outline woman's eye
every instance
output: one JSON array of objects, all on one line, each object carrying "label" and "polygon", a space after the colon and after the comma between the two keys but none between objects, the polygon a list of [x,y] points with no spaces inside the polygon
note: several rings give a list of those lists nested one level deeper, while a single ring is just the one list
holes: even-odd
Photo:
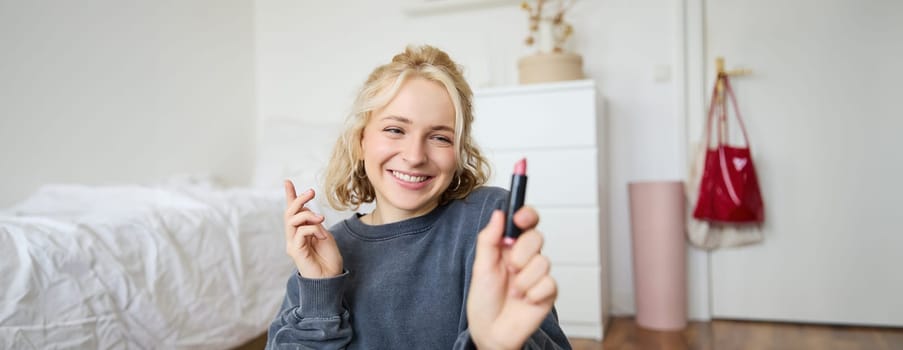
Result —
[{"label": "woman's eye", "polygon": [[449,138],[445,136],[437,135],[439,136],[434,136],[433,139],[445,144],[449,144],[449,145],[453,144],[453,141]]},{"label": "woman's eye", "polygon": [[385,128],[384,131],[385,132],[392,134],[403,134],[403,132],[400,128],[390,127],[389,128]]}]

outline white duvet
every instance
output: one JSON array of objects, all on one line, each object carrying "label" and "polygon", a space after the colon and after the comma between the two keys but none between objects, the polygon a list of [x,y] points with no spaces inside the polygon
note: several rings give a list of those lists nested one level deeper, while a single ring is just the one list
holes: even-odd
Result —
[{"label": "white duvet", "polygon": [[0,212],[0,349],[51,348],[103,349],[112,348],[165,349],[227,349],[241,344],[264,332],[281,303],[292,264],[284,253],[281,215],[284,205],[281,191],[266,192],[248,189],[223,189],[207,184],[181,184],[152,186],[95,187],[54,185],[45,187],[15,207]]}]

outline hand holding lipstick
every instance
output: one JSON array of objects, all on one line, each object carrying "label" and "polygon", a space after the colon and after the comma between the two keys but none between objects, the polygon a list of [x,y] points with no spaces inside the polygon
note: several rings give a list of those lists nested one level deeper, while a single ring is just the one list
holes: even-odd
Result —
[{"label": "hand holding lipstick", "polygon": [[557,284],[549,274],[550,264],[548,258],[540,254],[543,243],[542,235],[535,229],[539,219],[537,212],[529,207],[524,207],[514,215],[513,221],[523,232],[510,248],[503,244],[505,217],[501,211],[494,212],[488,224],[479,234],[467,304],[467,313],[471,337],[479,349],[520,349],[529,337],[536,331],[543,320],[549,313],[557,296]]}]

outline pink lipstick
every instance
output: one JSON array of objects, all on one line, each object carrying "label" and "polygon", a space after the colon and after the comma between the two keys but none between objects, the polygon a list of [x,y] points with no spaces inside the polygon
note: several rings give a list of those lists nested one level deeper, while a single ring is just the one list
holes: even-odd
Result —
[{"label": "pink lipstick", "polygon": [[509,199],[507,204],[505,229],[503,241],[504,245],[508,246],[512,245],[521,233],[521,229],[516,226],[514,222],[514,215],[524,204],[527,180],[526,171],[527,162],[526,158],[522,158],[515,165],[511,181]]}]

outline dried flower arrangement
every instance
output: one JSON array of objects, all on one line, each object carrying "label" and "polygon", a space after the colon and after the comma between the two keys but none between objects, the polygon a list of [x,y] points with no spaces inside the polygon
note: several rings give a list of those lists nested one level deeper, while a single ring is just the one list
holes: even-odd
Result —
[{"label": "dried flower arrangement", "polygon": [[568,38],[573,34],[573,28],[570,23],[564,22],[564,15],[574,4],[577,0],[559,0],[557,9],[552,16],[543,17],[544,6],[547,6],[545,0],[535,0],[535,7],[531,6],[530,1],[524,0],[521,4],[521,8],[529,13],[529,28],[530,32],[525,41],[526,46],[531,46],[536,43],[541,21],[547,21],[550,26],[552,41],[553,39],[553,52],[560,53],[564,51],[563,47]]}]

